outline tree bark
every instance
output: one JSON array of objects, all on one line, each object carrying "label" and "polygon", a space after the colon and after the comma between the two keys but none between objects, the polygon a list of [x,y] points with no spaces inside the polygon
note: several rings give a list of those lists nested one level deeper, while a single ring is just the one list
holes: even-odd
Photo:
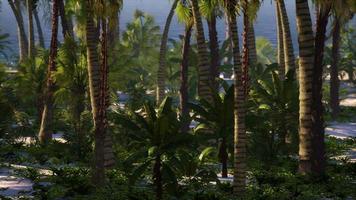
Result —
[{"label": "tree bark", "polygon": [[33,18],[33,4],[32,0],[27,0],[27,4],[28,18],[28,33],[29,37],[28,41],[29,41],[28,51],[28,55],[30,59],[34,59],[35,55],[35,40],[34,35]]},{"label": "tree bark", "polygon": [[166,21],[163,34],[162,37],[160,49],[159,60],[159,66],[157,74],[157,95],[156,97],[157,103],[159,106],[165,96],[165,80],[167,75],[166,68],[166,57],[167,45],[169,30],[172,19],[174,15],[175,10],[176,6],[177,8],[178,0],[175,0],[172,6]]},{"label": "tree bark", "polygon": [[154,184],[156,188],[156,200],[160,200],[162,199],[163,191],[162,179],[161,168],[161,156],[159,155],[157,155],[155,159],[155,161],[153,169],[153,174]]},{"label": "tree bark", "polygon": [[213,86],[212,83],[212,79],[210,71],[209,58],[206,41],[205,38],[203,25],[199,8],[198,0],[191,0],[194,22],[195,26],[197,43],[198,49],[198,92],[199,98],[204,99],[209,102],[213,102],[212,94],[212,90]]},{"label": "tree bark", "polygon": [[12,10],[16,20],[18,29],[19,50],[19,58],[20,62],[24,61],[27,57],[28,49],[28,42],[27,37],[25,31],[23,18],[21,12],[20,4],[19,0],[8,0],[8,2]]},{"label": "tree bark", "polygon": [[57,69],[56,62],[57,54],[58,22],[58,0],[53,0],[52,23],[52,32],[51,39],[50,52],[49,63],[47,71],[47,79],[44,108],[42,115],[41,124],[39,134],[39,139],[41,143],[46,143],[51,140],[53,132],[53,107],[54,101],[53,97],[55,90],[55,85],[54,74]]},{"label": "tree bark", "polygon": [[277,0],[275,2],[276,7],[277,25],[277,31],[278,49],[278,56],[279,72],[279,76],[281,80],[284,80],[285,78],[285,67],[284,50],[283,31],[281,17],[281,15],[279,7],[279,1]]},{"label": "tree bark", "polygon": [[221,174],[222,172],[222,178],[227,178],[228,176],[228,171],[227,167],[228,155],[226,142],[226,138],[222,138],[221,145],[220,143],[219,150],[219,158],[222,165],[222,169]]},{"label": "tree bark", "polygon": [[326,30],[328,22],[329,15],[331,10],[331,5],[327,3],[320,6],[317,18],[317,23],[315,41],[315,53],[313,73],[312,91],[313,95],[312,112],[312,125],[313,129],[312,134],[312,151],[313,153],[312,172],[317,175],[322,175],[325,171],[325,148],[324,139],[325,135],[324,128],[324,121],[323,117],[324,109],[322,100],[323,70],[323,65],[324,51],[326,36]]},{"label": "tree bark", "polygon": [[71,28],[68,23],[68,19],[66,15],[65,10],[64,0],[59,0],[59,14],[61,19],[62,33],[64,38],[69,37],[73,37],[74,33],[73,32],[72,26]]},{"label": "tree bark", "polygon": [[311,117],[312,95],[312,88],[314,57],[314,37],[312,27],[312,23],[309,9],[308,0],[296,0],[296,4],[297,24],[299,36],[299,101],[300,99],[299,112],[299,172],[303,174],[311,173],[312,151],[312,122]]},{"label": "tree bark", "polygon": [[40,47],[45,48],[45,45],[43,31],[41,25],[41,23],[38,16],[37,6],[35,9],[34,7],[33,14],[35,21],[37,29],[38,36],[39,42]]},{"label": "tree bark", "polygon": [[180,105],[181,115],[183,122],[182,129],[181,127],[182,132],[187,132],[189,129],[189,120],[188,122],[189,114],[189,110],[187,105],[189,100],[188,87],[188,73],[189,63],[190,43],[192,31],[192,25],[186,25],[184,38],[182,50],[181,74],[180,98]]},{"label": "tree bark", "polygon": [[284,54],[285,64],[285,70],[286,74],[289,70],[295,70],[295,59],[294,54],[293,43],[291,37],[290,27],[285,5],[284,0],[278,0],[279,2],[278,4],[281,17],[281,21],[283,33]]},{"label": "tree bark", "polygon": [[216,81],[217,78],[219,78],[219,67],[220,63],[219,52],[219,46],[217,29],[216,24],[216,16],[215,14],[211,14],[213,15],[207,21],[209,30],[210,52],[210,56],[211,56],[210,60],[212,81],[215,86],[216,87],[213,88],[218,89],[218,85]]},{"label": "tree bark", "polygon": [[257,63],[257,55],[256,44],[256,40],[254,28],[253,22],[251,20],[248,30],[248,34],[247,41],[249,52],[249,63],[251,66],[255,66]]},{"label": "tree bark", "polygon": [[340,111],[339,90],[340,85],[340,81],[338,75],[338,67],[340,55],[339,51],[340,49],[340,21],[336,16],[335,19],[332,35],[332,59],[330,75],[330,104],[332,112],[332,119],[336,119]]}]

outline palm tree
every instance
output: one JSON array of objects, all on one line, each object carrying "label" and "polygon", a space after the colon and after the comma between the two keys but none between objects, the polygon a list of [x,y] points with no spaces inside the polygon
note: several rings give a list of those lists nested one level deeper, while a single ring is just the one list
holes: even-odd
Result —
[{"label": "palm tree", "polygon": [[35,21],[38,34],[39,43],[40,47],[44,48],[45,46],[43,31],[42,32],[41,22],[40,22],[37,9],[38,9],[38,7],[36,4],[34,5],[33,14]]},{"label": "palm tree", "polygon": [[55,91],[55,81],[53,76],[57,69],[56,65],[57,51],[57,47],[58,25],[58,12],[59,0],[53,0],[52,17],[52,30],[50,50],[49,63],[47,71],[47,80],[46,87],[44,104],[44,108],[42,114],[41,123],[39,133],[39,140],[43,143],[47,143],[52,138],[53,128],[53,103],[54,105],[53,95]]},{"label": "palm tree", "polygon": [[199,97],[208,101],[212,101],[212,90],[213,86],[212,81],[212,77],[210,69],[208,52],[204,34],[204,30],[203,26],[200,12],[199,7],[198,0],[190,0],[191,2],[192,8],[195,27],[196,31],[196,35],[198,50],[198,93]]},{"label": "palm tree", "polygon": [[310,13],[309,9],[308,0],[296,0],[296,5],[297,23],[299,38],[299,94],[300,106],[299,127],[299,173],[306,174],[311,172],[312,152],[312,121],[311,117],[312,93],[313,68],[314,62],[314,38]]},{"label": "palm tree", "polygon": [[12,10],[16,20],[18,29],[19,50],[19,58],[20,62],[25,61],[23,60],[27,58],[28,48],[28,42],[27,37],[25,32],[24,23],[21,11],[20,1],[18,0],[8,0],[8,2]]},{"label": "palm tree", "polygon": [[180,1],[177,6],[176,10],[179,21],[185,24],[185,31],[183,39],[182,53],[181,68],[181,72],[180,78],[181,76],[180,97],[180,112],[182,120],[182,126],[181,128],[182,132],[187,132],[189,129],[189,114],[188,103],[189,99],[188,88],[188,79],[189,55],[191,47],[191,39],[192,31],[194,23],[190,5],[186,5],[189,3]]},{"label": "palm tree", "polygon": [[278,10],[280,16],[282,28],[283,36],[284,55],[285,63],[285,73],[289,71],[290,70],[295,70],[295,61],[293,45],[291,35],[288,17],[285,5],[284,0],[277,0]]},{"label": "palm tree", "polygon": [[323,115],[324,109],[322,100],[323,70],[324,62],[323,64],[324,55],[324,51],[326,36],[326,30],[331,9],[331,1],[324,1],[317,5],[317,16],[315,42],[315,54],[313,71],[312,92],[313,97],[312,104],[312,151],[313,155],[312,160],[312,172],[317,175],[322,175],[325,171],[325,161],[324,126],[324,122]]},{"label": "palm tree", "polygon": [[34,35],[33,18],[33,8],[34,8],[33,4],[33,0],[27,0],[27,4],[28,18],[28,33],[29,37],[28,41],[29,41],[28,51],[28,55],[30,59],[33,59],[35,55],[35,42]]},{"label": "palm tree", "polygon": [[224,3],[228,17],[228,23],[231,33],[233,49],[234,75],[234,140],[234,171],[233,190],[235,194],[240,195],[244,193],[246,185],[246,139],[245,116],[245,92],[243,86],[241,63],[240,57],[239,44],[238,33],[237,29],[236,12],[235,8],[236,6],[236,0],[225,0]]},{"label": "palm tree", "polygon": [[59,13],[61,20],[62,29],[62,33],[64,38],[67,37],[74,37],[73,28],[70,24],[72,23],[69,23],[69,19],[66,14],[65,9],[64,0],[60,0],[59,3]]},{"label": "palm tree", "polygon": [[168,37],[169,30],[172,19],[174,15],[174,12],[177,6],[178,2],[178,0],[174,0],[170,11],[166,20],[161,42],[159,58],[159,66],[157,74],[157,104],[159,105],[164,98],[165,94],[165,87],[166,67],[166,53]]},{"label": "palm tree", "polygon": [[279,10],[279,1],[277,0],[275,1],[276,11],[277,30],[278,52],[277,59],[278,60],[279,68],[279,75],[281,79],[284,79],[285,77],[285,66],[284,51],[283,32],[281,17],[281,13]]}]

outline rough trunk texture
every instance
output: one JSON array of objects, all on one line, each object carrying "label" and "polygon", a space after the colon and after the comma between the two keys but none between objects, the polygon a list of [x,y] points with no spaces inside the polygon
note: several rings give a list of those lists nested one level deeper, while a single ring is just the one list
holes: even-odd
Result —
[{"label": "rough trunk texture", "polygon": [[247,0],[245,0],[246,7],[244,9],[243,15],[243,19],[244,29],[242,42],[243,50],[242,64],[243,74],[243,83],[245,98],[246,99],[249,92],[249,73],[250,57],[249,55],[250,53],[248,41],[248,37],[250,24],[250,20],[249,19],[247,6],[248,4]]},{"label": "rough trunk texture", "polygon": [[291,35],[289,22],[287,13],[285,5],[284,0],[277,0],[280,2],[278,3],[279,9],[278,7],[281,17],[281,21],[283,33],[284,54],[285,64],[285,70],[286,74],[289,70],[295,70],[295,61],[293,45]]},{"label": "rough trunk texture", "polygon": [[285,66],[284,51],[283,32],[281,17],[281,14],[279,8],[279,1],[277,0],[275,2],[276,7],[277,25],[277,31],[278,49],[278,53],[277,57],[279,66],[279,76],[281,80],[284,80],[285,78]]},{"label": "rough trunk texture", "polygon": [[43,31],[41,25],[41,23],[39,19],[38,14],[37,8],[36,7],[33,11],[33,15],[35,20],[38,36],[39,42],[40,47],[45,48],[45,45]]},{"label": "rough trunk texture", "polygon": [[243,85],[243,76],[241,64],[241,59],[240,55],[238,33],[236,17],[236,13],[235,6],[233,2],[227,1],[226,5],[228,10],[229,28],[231,31],[233,50],[234,77],[234,172],[233,189],[233,193],[240,196],[244,194],[246,187],[246,140],[245,117],[245,95]]},{"label": "rough trunk texture", "polygon": [[189,100],[188,89],[188,73],[189,61],[190,43],[192,31],[192,26],[190,25],[186,25],[184,38],[182,50],[181,74],[180,98],[180,109],[183,122],[182,129],[181,127],[182,132],[187,132],[189,129],[189,119],[188,121],[189,115],[189,110],[187,105]]},{"label": "rough trunk texture", "polygon": [[340,49],[340,22],[338,18],[335,18],[335,23],[333,28],[332,37],[332,59],[330,75],[330,103],[332,111],[332,115],[333,119],[336,119],[340,111],[339,90],[340,85],[340,81],[338,75],[338,67],[340,55],[339,51]]},{"label": "rough trunk texture", "polygon": [[249,52],[249,56],[248,54],[249,59],[249,63],[251,66],[255,66],[257,63],[257,55],[256,44],[256,40],[254,28],[253,22],[251,20],[248,30],[248,34],[247,41]]},{"label": "rough trunk texture", "polygon": [[312,160],[312,172],[317,175],[322,175],[325,171],[325,153],[324,134],[325,136],[324,127],[324,121],[323,117],[324,109],[322,100],[323,68],[324,49],[325,45],[326,35],[326,30],[328,22],[329,14],[331,9],[331,5],[325,4],[320,6],[317,18],[317,24],[315,40],[315,53],[313,73],[312,91],[313,95],[312,112],[312,125],[313,129],[312,142],[312,151],[313,155]]},{"label": "rough trunk texture", "polygon": [[199,9],[198,0],[191,0],[192,7],[196,34],[198,53],[198,92],[199,98],[204,99],[209,102],[213,102],[212,93],[212,80],[210,70],[209,58],[209,54],[207,49],[207,45],[205,39],[204,30],[200,12]]},{"label": "rough trunk texture", "polygon": [[29,41],[28,51],[28,55],[30,59],[34,59],[35,55],[35,41],[34,34],[33,17],[33,4],[32,0],[27,0],[27,4],[28,18],[28,33],[29,37],[28,41]]},{"label": "rough trunk texture", "polygon": [[219,46],[217,29],[216,24],[216,16],[215,14],[211,14],[213,15],[207,20],[209,32],[209,36],[210,46],[209,45],[210,51],[210,57],[211,73],[213,84],[217,87],[215,87],[217,90],[218,85],[216,81],[217,78],[219,78],[219,67],[220,63],[219,52]]},{"label": "rough trunk texture", "polygon": [[20,3],[19,0],[8,0],[8,2],[12,10],[16,20],[18,29],[19,50],[19,58],[20,62],[24,61],[27,57],[28,49],[28,42],[27,37],[25,32],[24,23],[20,7]]},{"label": "rough trunk texture", "polygon": [[300,91],[299,98],[300,102],[299,109],[299,154],[299,173],[306,174],[311,172],[312,142],[312,122],[311,118],[312,96],[313,64],[314,66],[314,39],[312,27],[312,23],[309,9],[308,0],[296,0],[297,26],[298,28],[299,38],[299,93]]},{"label": "rough trunk texture", "polygon": [[159,60],[159,66],[157,74],[157,97],[156,95],[157,104],[158,106],[162,102],[165,96],[165,82],[167,74],[166,69],[166,55],[167,47],[168,35],[171,22],[174,15],[175,9],[178,3],[178,0],[175,0],[172,6],[166,21],[162,37],[160,49]]},{"label": "rough trunk texture", "polygon": [[41,124],[39,134],[39,139],[41,143],[47,143],[52,138],[53,130],[53,113],[54,101],[53,97],[55,90],[55,85],[54,74],[57,70],[56,63],[57,54],[58,22],[58,0],[53,0],[52,23],[52,31],[50,49],[49,65],[47,71],[47,80],[45,96],[43,113],[42,114]]}]

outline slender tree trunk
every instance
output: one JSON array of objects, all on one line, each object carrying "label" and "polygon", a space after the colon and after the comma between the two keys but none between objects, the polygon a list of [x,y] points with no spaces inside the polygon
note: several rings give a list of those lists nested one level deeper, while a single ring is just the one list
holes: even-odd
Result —
[{"label": "slender tree trunk", "polygon": [[[225,27],[226,25],[225,32],[225,40],[229,40],[229,43],[227,47],[227,51],[232,54],[232,48],[231,31],[229,25],[229,21],[227,13],[225,13]],[[225,56],[224,60],[224,64],[231,64],[232,62],[231,57],[227,56]]]},{"label": "slender tree trunk", "polygon": [[42,115],[41,124],[39,134],[39,139],[41,143],[46,143],[51,140],[53,132],[53,109],[54,101],[53,97],[55,90],[55,85],[54,74],[57,69],[56,65],[57,51],[58,26],[58,0],[53,0],[52,23],[52,32],[50,50],[49,64],[47,72],[47,79],[44,108]]},{"label": "slender tree trunk", "polygon": [[298,29],[299,37],[299,98],[300,101],[299,110],[299,172],[303,174],[311,173],[312,145],[312,122],[311,118],[312,94],[313,67],[314,63],[314,39],[312,27],[312,23],[309,9],[308,0],[296,0],[297,25]]},{"label": "slender tree trunk", "polygon": [[234,74],[234,171],[233,190],[234,194],[239,195],[243,195],[245,191],[246,187],[246,140],[245,117],[245,93],[243,85],[243,76],[240,57],[239,43],[237,25],[236,16],[236,12],[234,2],[230,1],[226,1],[227,12],[229,16],[229,28],[231,31],[233,50]]},{"label": "slender tree trunk", "polygon": [[156,188],[156,200],[160,200],[162,199],[163,191],[162,179],[161,168],[161,156],[159,155],[157,155],[155,159],[155,161],[153,169],[153,174],[154,184]]},{"label": "slender tree trunk", "polygon": [[40,47],[45,48],[45,44],[44,39],[43,31],[41,26],[41,22],[40,22],[38,14],[37,7],[33,10],[33,14],[35,21],[37,29],[39,42]]},{"label": "slender tree trunk", "polygon": [[338,66],[340,55],[339,51],[340,49],[340,21],[336,16],[335,20],[332,35],[333,33],[332,46],[332,59],[330,77],[330,102],[332,113],[333,120],[334,119],[336,119],[340,111],[339,94],[340,81],[338,75]]},{"label": "slender tree trunk", "polygon": [[59,13],[61,20],[62,29],[62,33],[64,38],[69,37],[73,37],[74,34],[72,29],[69,28],[73,28],[68,25],[68,20],[66,15],[65,10],[64,0],[59,0]]},{"label": "slender tree trunk", "polygon": [[169,30],[170,26],[175,10],[176,7],[178,3],[178,0],[175,0],[172,6],[166,21],[163,34],[162,37],[160,50],[159,61],[159,66],[157,74],[157,96],[156,98],[158,106],[164,98],[165,96],[165,80],[167,75],[166,68],[166,57],[167,45]]},{"label": "slender tree trunk", "polygon": [[27,0],[27,4],[28,18],[28,33],[29,37],[28,42],[29,40],[29,45],[28,52],[29,58],[34,59],[35,55],[35,40],[34,35],[33,18],[33,4],[32,0]]},{"label": "slender tree trunk", "polygon": [[285,70],[286,74],[289,70],[295,70],[295,61],[293,45],[291,35],[288,17],[285,5],[284,0],[277,0],[280,2],[278,3],[279,9],[278,7],[281,17],[281,21],[283,33],[284,54],[285,62]]},{"label": "slender tree trunk", "polygon": [[249,78],[248,74],[249,68],[250,62],[249,64],[250,59],[249,52],[248,36],[250,24],[250,22],[248,14],[248,2],[249,1],[245,0],[245,5],[243,11],[243,17],[244,29],[242,42],[243,48],[242,66],[243,72],[243,84],[244,88],[245,98],[246,99],[249,92]]},{"label": "slender tree trunk", "polygon": [[28,42],[27,37],[25,31],[23,18],[21,12],[20,4],[19,0],[8,0],[8,2],[12,10],[14,15],[17,22],[18,31],[19,49],[19,58],[20,62],[24,61],[27,57],[28,49]]},{"label": "slender tree trunk", "polygon": [[221,145],[220,143],[219,150],[219,158],[222,165],[222,169],[221,174],[222,172],[222,178],[227,178],[228,176],[228,171],[227,167],[228,155],[226,142],[226,138],[222,138]]},{"label": "slender tree trunk", "polygon": [[249,63],[251,66],[255,66],[257,63],[257,55],[256,44],[256,40],[254,28],[253,22],[251,20],[248,30],[248,34],[247,41],[249,52]]},{"label": "slender tree trunk", "polygon": [[328,22],[329,15],[331,10],[331,5],[326,3],[319,7],[319,10],[317,18],[317,24],[315,40],[315,53],[313,73],[312,91],[313,95],[312,112],[312,126],[313,130],[312,147],[313,158],[312,167],[312,172],[317,175],[322,175],[325,171],[325,148],[324,139],[325,135],[324,128],[324,121],[323,117],[324,109],[322,100],[323,70],[323,65],[324,51],[326,36],[326,30]]},{"label": "slender tree trunk", "polygon": [[219,52],[219,46],[217,29],[216,24],[216,16],[215,14],[211,14],[213,15],[207,21],[209,30],[210,52],[211,60],[210,58],[211,66],[211,71],[213,83],[216,87],[214,88],[217,89],[218,87],[218,83],[217,85],[216,79],[219,78],[219,67],[220,63]]},{"label": "slender tree trunk", "polygon": [[208,102],[212,102],[213,101],[212,94],[212,80],[210,70],[209,60],[209,56],[205,39],[204,30],[200,12],[199,9],[198,0],[191,0],[194,22],[196,31],[196,35],[198,50],[198,92],[199,98],[207,100]]},{"label": "slender tree trunk", "polygon": [[192,31],[192,25],[186,25],[184,38],[182,50],[181,74],[180,98],[180,105],[181,115],[183,122],[182,128],[182,132],[187,132],[189,129],[189,119],[188,121],[189,115],[189,110],[187,105],[189,100],[188,89],[188,73],[189,61],[190,43]]},{"label": "slender tree trunk", "polygon": [[278,49],[278,56],[279,72],[279,76],[281,80],[284,80],[285,78],[285,67],[284,50],[283,31],[281,17],[281,13],[279,7],[279,0],[276,0],[275,3],[276,7],[277,25],[277,31]]}]

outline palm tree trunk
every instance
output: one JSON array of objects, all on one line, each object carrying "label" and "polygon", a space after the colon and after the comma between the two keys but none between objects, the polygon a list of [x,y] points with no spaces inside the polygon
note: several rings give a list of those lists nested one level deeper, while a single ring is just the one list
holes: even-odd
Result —
[{"label": "palm tree trunk", "polygon": [[156,188],[156,200],[161,200],[162,198],[163,191],[161,168],[161,156],[159,155],[157,155],[155,159],[155,161],[153,169],[153,174],[154,184]]},{"label": "palm tree trunk", "polygon": [[219,52],[219,46],[217,29],[216,24],[216,15],[213,13],[210,18],[210,19],[207,20],[209,30],[210,52],[211,72],[214,85],[216,86],[215,89],[217,89],[218,85],[217,85],[215,80],[218,78],[219,78],[219,67],[220,63]]},{"label": "palm tree trunk", "polygon": [[311,109],[312,103],[312,84],[313,76],[314,54],[314,39],[312,27],[312,23],[309,9],[308,0],[296,0],[297,25],[298,29],[299,37],[299,98],[300,101],[299,110],[299,172],[303,174],[311,173],[312,129]]},{"label": "palm tree trunk", "polygon": [[257,63],[257,58],[256,41],[254,27],[253,23],[251,20],[248,30],[248,34],[247,41],[249,52],[249,63],[251,66],[255,66]]},{"label": "palm tree trunk", "polygon": [[277,0],[275,2],[276,7],[277,25],[277,31],[278,49],[278,56],[279,72],[279,76],[281,80],[284,80],[285,78],[285,66],[284,51],[283,32],[281,17],[281,13],[279,7],[279,1]]},{"label": "palm tree trunk", "polygon": [[209,62],[209,56],[205,39],[204,30],[200,12],[199,9],[198,0],[191,0],[193,15],[196,32],[196,36],[198,49],[198,92],[199,98],[204,99],[209,102],[213,102],[212,93],[212,88],[213,88]]},{"label": "palm tree trunk", "polygon": [[188,73],[189,61],[190,43],[192,31],[192,25],[186,25],[184,38],[182,50],[181,74],[180,98],[180,106],[181,114],[183,122],[182,129],[181,127],[182,132],[185,132],[189,130],[189,120],[188,122],[189,114],[188,103],[189,99],[188,90]]},{"label": "palm tree trunk", "polygon": [[159,60],[159,66],[157,74],[157,99],[157,104],[160,105],[161,101],[164,99],[165,95],[165,80],[167,75],[166,68],[166,53],[169,30],[170,26],[174,13],[178,3],[178,0],[175,0],[172,6],[168,16],[166,22],[163,33],[161,42]]},{"label": "palm tree trunk", "polygon": [[73,37],[74,34],[72,29],[70,29],[70,27],[68,23],[68,19],[67,19],[65,11],[64,0],[59,0],[59,14],[61,18],[62,32],[64,38],[67,37]]},{"label": "palm tree trunk", "polygon": [[27,4],[28,18],[28,24],[29,44],[28,52],[29,58],[34,59],[35,55],[35,42],[34,35],[33,18],[33,5],[32,0],[27,0]]},{"label": "palm tree trunk", "polygon": [[[230,53],[232,52],[231,31],[229,27],[229,21],[227,13],[225,13],[225,27],[226,25],[225,32],[225,40],[229,40],[229,43],[227,47],[227,51]],[[232,62],[231,57],[227,56],[225,56],[224,60],[224,64],[231,64]]]},{"label": "palm tree trunk", "polygon": [[33,11],[33,15],[35,20],[36,25],[38,34],[39,42],[40,47],[45,48],[45,45],[43,31],[41,25],[41,23],[38,16],[37,8],[36,7]]},{"label": "palm tree trunk", "polygon": [[53,130],[53,106],[54,102],[53,95],[55,91],[55,82],[53,78],[54,74],[57,69],[56,65],[57,51],[58,24],[58,0],[53,0],[52,23],[52,30],[50,50],[49,64],[47,72],[47,79],[44,108],[43,110],[40,129],[39,134],[39,140],[43,143],[47,143],[52,138]]},{"label": "palm tree trunk", "polygon": [[340,81],[338,77],[338,66],[340,55],[339,51],[340,49],[340,21],[336,16],[335,21],[335,23],[333,28],[332,51],[332,59],[330,77],[330,102],[332,113],[333,120],[334,119],[336,119],[340,111],[339,94]]},{"label": "palm tree trunk", "polygon": [[234,171],[233,190],[234,194],[238,195],[242,195],[246,188],[246,140],[245,117],[245,95],[243,85],[243,77],[240,56],[239,43],[237,26],[235,6],[233,2],[227,1],[226,0],[229,23],[229,28],[231,31],[233,50],[234,74]]},{"label": "palm tree trunk", "polygon": [[325,171],[325,153],[324,134],[325,136],[324,127],[324,121],[323,117],[324,109],[322,100],[323,70],[323,65],[324,51],[326,36],[326,30],[328,22],[329,14],[331,10],[331,5],[326,3],[319,6],[319,9],[317,19],[317,24],[315,40],[315,53],[313,73],[312,91],[313,95],[312,112],[312,126],[313,130],[312,147],[313,158],[312,167],[312,172],[317,175],[322,175]]},{"label": "palm tree trunk", "polygon": [[291,35],[288,17],[285,5],[284,0],[277,0],[280,2],[278,3],[279,9],[278,7],[281,17],[281,21],[283,33],[284,54],[285,62],[285,70],[286,74],[289,70],[295,70],[295,61],[293,45],[291,37]]},{"label": "palm tree trunk", "polygon": [[219,158],[222,165],[222,171],[221,169],[222,177],[223,178],[227,178],[228,176],[228,171],[227,167],[228,155],[226,142],[226,138],[222,138],[221,145],[220,143],[219,150]]},{"label": "palm tree trunk", "polygon": [[19,49],[19,58],[20,62],[25,61],[23,60],[27,58],[28,48],[28,42],[27,37],[25,31],[23,18],[21,13],[20,4],[19,0],[8,0],[8,2],[12,10],[14,15],[17,22],[18,31]]},{"label": "palm tree trunk", "polygon": [[242,42],[243,48],[242,66],[243,72],[243,82],[245,97],[246,98],[248,94],[249,88],[249,79],[248,72],[250,63],[248,62],[250,61],[249,52],[248,36],[250,24],[250,22],[248,14],[248,7],[247,9],[248,4],[247,0],[245,0],[245,5],[243,11],[243,17],[244,29]]}]

